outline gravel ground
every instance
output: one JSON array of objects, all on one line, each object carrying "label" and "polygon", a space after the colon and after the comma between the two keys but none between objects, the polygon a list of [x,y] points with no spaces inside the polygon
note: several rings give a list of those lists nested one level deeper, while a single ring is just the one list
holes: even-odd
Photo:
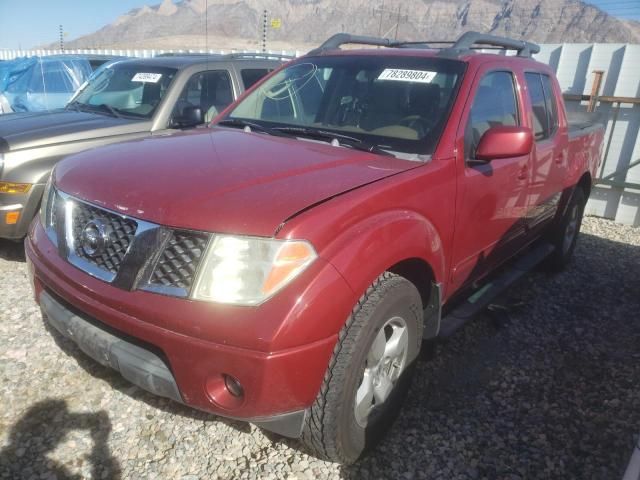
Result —
[{"label": "gravel ground", "polygon": [[31,296],[20,247],[0,242],[0,478],[174,478],[188,480],[203,478],[369,479],[515,479],[534,478],[619,479],[624,471],[640,420],[640,230],[588,217],[570,270],[555,277],[535,272],[511,290],[502,302],[510,312],[483,315],[443,343],[426,346],[406,407],[385,441],[356,466],[342,467],[307,456],[294,441],[275,438],[250,425],[220,419],[147,394],[87,358],[68,342],[47,332]]}]

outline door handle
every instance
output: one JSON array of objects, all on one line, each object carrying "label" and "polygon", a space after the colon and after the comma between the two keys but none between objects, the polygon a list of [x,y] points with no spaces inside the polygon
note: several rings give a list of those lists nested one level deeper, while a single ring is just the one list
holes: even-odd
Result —
[{"label": "door handle", "polygon": [[556,164],[560,164],[563,163],[564,159],[564,154],[560,153],[555,158],[555,162]]}]

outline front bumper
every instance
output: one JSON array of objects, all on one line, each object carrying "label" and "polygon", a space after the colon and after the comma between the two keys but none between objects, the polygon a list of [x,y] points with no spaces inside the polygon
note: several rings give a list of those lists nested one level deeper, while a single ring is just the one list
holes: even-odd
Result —
[{"label": "front bumper", "polygon": [[[19,240],[25,237],[27,233],[29,225],[31,221],[37,213],[41,201],[45,186],[44,184],[34,184],[26,194],[0,194],[0,238]],[[18,222],[14,224],[7,224],[5,219],[8,212],[19,212],[20,216]]]},{"label": "front bumper", "polygon": [[[106,327],[80,313],[75,313],[61,301],[44,290],[40,295],[40,304],[44,319],[61,334],[74,342],[85,353],[99,363],[117,371],[127,380],[150,393],[184,403],[173,375],[162,356],[137,344],[130,339],[124,338]],[[299,437],[302,431],[306,413],[305,409],[297,411],[274,415],[269,417],[244,419],[273,432],[293,438]]]},{"label": "front bumper", "polygon": [[[116,369],[127,379],[147,390],[218,415],[252,422],[283,435],[294,437],[301,433],[305,410],[315,401],[340,329],[330,328],[327,316],[335,319],[337,305],[343,304],[347,311],[338,313],[341,324],[347,317],[353,293],[330,265],[318,264],[319,276],[303,291],[280,295],[260,307],[250,308],[223,307],[140,291],[124,291],[84,273],[61,258],[38,222],[34,222],[31,232],[25,243],[25,250],[31,268],[36,299],[54,326],[79,344],[81,349],[100,362]],[[245,393],[240,402],[223,391],[224,375],[230,375],[241,383]],[[282,308],[282,302],[291,304],[288,309]],[[330,329],[323,332],[320,325]]]}]

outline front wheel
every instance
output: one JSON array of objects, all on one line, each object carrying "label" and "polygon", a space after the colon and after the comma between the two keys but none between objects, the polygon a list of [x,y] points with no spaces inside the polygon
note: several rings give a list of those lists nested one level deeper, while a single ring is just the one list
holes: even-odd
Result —
[{"label": "front wheel", "polygon": [[421,344],[423,324],[422,304],[419,292],[413,284],[404,278],[389,272],[384,272],[367,290],[357,303],[341,331],[319,393],[306,420],[301,441],[313,454],[323,459],[348,464],[355,462],[363,453],[377,443],[396,417],[408,389]]}]

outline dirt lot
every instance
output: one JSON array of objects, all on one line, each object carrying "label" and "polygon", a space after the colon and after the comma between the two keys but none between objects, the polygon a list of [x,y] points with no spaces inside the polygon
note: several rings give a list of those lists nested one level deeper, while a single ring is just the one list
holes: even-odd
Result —
[{"label": "dirt lot", "polygon": [[336,479],[340,478],[429,479],[616,479],[622,476],[640,425],[640,230],[588,217],[571,268],[557,277],[537,272],[526,278],[501,301],[510,311],[480,317],[449,340],[426,348],[410,396],[398,421],[382,445],[354,467],[342,467],[308,457],[294,441],[279,439],[249,425],[216,418],[147,394],[84,356],[74,345],[47,330],[32,299],[20,246],[0,241],[0,478],[183,478],[239,478]]}]

